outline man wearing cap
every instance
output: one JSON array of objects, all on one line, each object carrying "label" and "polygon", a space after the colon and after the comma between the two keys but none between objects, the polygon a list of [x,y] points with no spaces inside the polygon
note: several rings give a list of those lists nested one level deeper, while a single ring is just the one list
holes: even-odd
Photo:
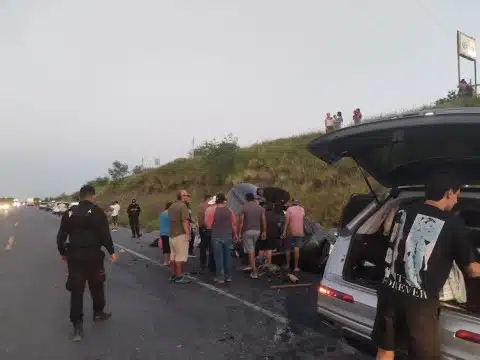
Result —
[{"label": "man wearing cap", "polygon": [[304,235],[304,223],[305,211],[303,207],[301,207],[298,200],[293,200],[292,205],[287,210],[285,216],[285,224],[282,236],[285,241],[286,268],[290,268],[291,250],[294,249],[294,272],[300,272],[299,266],[300,248],[303,242]]},{"label": "man wearing cap", "polygon": [[262,241],[266,239],[266,221],[265,210],[255,201],[255,197],[253,193],[248,193],[245,198],[247,202],[243,206],[240,215],[238,230],[238,234],[242,234],[242,239],[244,252],[248,254],[249,262],[252,269],[251,278],[257,279],[258,275],[255,262],[255,248],[257,240],[261,237]]},{"label": "man wearing cap", "polygon": [[190,283],[191,282],[182,275],[182,270],[183,264],[187,262],[188,256],[188,251],[191,232],[190,229],[190,215],[189,210],[186,204],[190,196],[186,190],[180,190],[177,194],[177,200],[168,208],[168,214],[170,225],[170,262],[172,273],[170,279],[171,283],[180,284]]}]

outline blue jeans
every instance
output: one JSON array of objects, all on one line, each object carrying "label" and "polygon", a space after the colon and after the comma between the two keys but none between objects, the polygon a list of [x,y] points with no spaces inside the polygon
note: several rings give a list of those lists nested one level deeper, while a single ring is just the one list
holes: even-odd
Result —
[{"label": "blue jeans", "polygon": [[216,277],[225,277],[231,275],[232,261],[231,247],[232,247],[232,238],[212,238],[213,248],[214,252],[214,256],[216,267]]}]

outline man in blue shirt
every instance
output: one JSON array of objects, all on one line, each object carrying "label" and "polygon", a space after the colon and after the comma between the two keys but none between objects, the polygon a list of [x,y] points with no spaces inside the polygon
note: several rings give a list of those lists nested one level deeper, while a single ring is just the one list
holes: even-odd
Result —
[{"label": "man in blue shirt", "polygon": [[172,204],[172,202],[167,202],[164,211],[160,215],[160,230],[161,244],[164,256],[164,266],[169,266],[170,262],[170,245],[169,241],[170,233],[170,223],[168,214],[168,210]]}]

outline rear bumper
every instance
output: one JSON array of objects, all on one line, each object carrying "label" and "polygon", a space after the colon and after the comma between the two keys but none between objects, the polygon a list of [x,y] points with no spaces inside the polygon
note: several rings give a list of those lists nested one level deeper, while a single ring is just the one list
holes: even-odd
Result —
[{"label": "rear bumper", "polygon": [[334,311],[325,308],[317,304],[317,312],[325,319],[329,322],[336,328],[342,331],[350,334],[359,339],[367,341],[369,343],[371,343],[371,335],[372,329],[369,327],[349,319]]}]

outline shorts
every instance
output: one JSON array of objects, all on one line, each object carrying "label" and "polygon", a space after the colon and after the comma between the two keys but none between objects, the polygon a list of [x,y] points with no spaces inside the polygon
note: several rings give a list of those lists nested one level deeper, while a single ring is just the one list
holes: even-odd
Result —
[{"label": "shorts", "polygon": [[286,250],[290,250],[293,248],[300,248],[303,243],[304,236],[290,236],[285,239],[285,248]]},{"label": "shorts", "polygon": [[118,216],[112,216],[112,222],[116,224],[117,222],[118,224]]},{"label": "shorts", "polygon": [[169,254],[171,253],[170,246],[170,240],[169,236],[165,235],[161,235],[161,239],[162,247],[163,254]]},{"label": "shorts", "polygon": [[260,236],[261,232],[258,230],[248,230],[243,233],[242,238],[243,248],[245,253],[255,253],[255,249],[256,243]]},{"label": "shorts", "polygon": [[427,300],[415,299],[401,293],[385,290],[380,290],[378,300],[376,317],[372,334],[372,340],[377,347],[387,351],[394,351],[399,348],[405,349],[409,351],[409,359],[426,360],[440,360],[440,350],[439,327],[438,322],[440,310],[439,301],[435,299]]},{"label": "shorts", "polygon": [[268,238],[268,236],[266,240],[259,240],[258,243],[258,250],[262,250],[265,251],[270,250],[274,250],[278,248],[279,241],[278,238]]},{"label": "shorts", "polygon": [[187,262],[188,256],[188,252],[189,242],[187,241],[186,234],[182,234],[174,237],[170,237],[170,248],[171,260],[177,262],[183,262],[183,263]]}]

